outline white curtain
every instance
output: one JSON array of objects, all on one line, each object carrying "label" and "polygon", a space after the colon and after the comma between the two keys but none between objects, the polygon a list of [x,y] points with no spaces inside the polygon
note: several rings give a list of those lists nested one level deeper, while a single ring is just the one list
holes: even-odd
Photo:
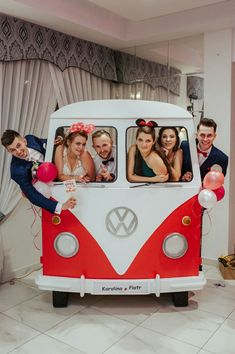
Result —
[{"label": "white curtain", "polygon": [[166,89],[162,87],[159,87],[155,89],[153,88],[149,85],[145,83],[125,84],[118,84],[112,83],[111,88],[111,98],[122,99],[132,99],[151,100],[165,102],[173,103],[174,104],[176,102],[177,96],[173,94],[169,93],[169,95]]},{"label": "white curtain", "polygon": [[50,63],[49,66],[57,100],[59,107],[75,102],[80,101],[102,99],[135,99],[152,100],[173,103],[175,103],[177,96],[170,93],[168,94],[166,89],[161,87],[154,89],[149,85],[144,83],[128,84],[117,84],[97,77],[81,69],[72,67],[67,69],[63,72],[56,66]]},{"label": "white curtain", "polygon": [[62,72],[58,67],[52,64],[49,64],[50,71],[54,87],[55,92],[59,107],[72,103],[80,101],[92,100],[105,99],[110,99],[111,82],[97,77],[87,72],[80,69],[71,67]]},{"label": "white curtain", "polygon": [[[1,135],[7,129],[12,129],[17,131],[24,136],[27,134],[34,134],[40,137],[47,137],[48,122],[48,118],[55,108],[56,104],[56,99],[54,93],[52,82],[49,71],[48,63],[40,61],[20,61],[8,63],[0,63],[0,113]],[[16,183],[10,180],[10,165],[11,157],[2,146],[0,152],[0,176],[1,180],[0,193],[0,211],[6,215],[10,213],[17,204],[21,197],[21,193]]]}]

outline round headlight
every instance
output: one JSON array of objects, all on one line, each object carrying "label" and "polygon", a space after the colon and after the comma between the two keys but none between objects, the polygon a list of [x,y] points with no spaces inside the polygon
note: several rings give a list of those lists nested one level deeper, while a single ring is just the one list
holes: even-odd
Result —
[{"label": "round headlight", "polygon": [[78,253],[79,247],[79,243],[76,237],[72,234],[68,232],[64,232],[60,234],[59,233],[54,242],[54,247],[57,253],[58,254],[63,257],[68,258],[73,256]]},{"label": "round headlight", "polygon": [[163,251],[167,257],[175,259],[182,257],[187,251],[188,247],[188,243],[186,238],[182,235],[178,233],[172,233],[166,237],[163,243]]}]

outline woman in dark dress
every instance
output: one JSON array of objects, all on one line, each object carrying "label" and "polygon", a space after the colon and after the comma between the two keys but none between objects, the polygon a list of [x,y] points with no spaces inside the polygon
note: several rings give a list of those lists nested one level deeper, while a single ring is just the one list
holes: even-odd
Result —
[{"label": "woman in dark dress", "polygon": [[136,143],[131,146],[128,152],[128,180],[131,182],[166,182],[171,175],[170,167],[166,160],[165,156],[161,152],[156,150],[156,141],[155,130],[154,128],[158,125],[153,121],[145,122],[142,118],[136,121],[139,128],[137,129],[136,138]]}]

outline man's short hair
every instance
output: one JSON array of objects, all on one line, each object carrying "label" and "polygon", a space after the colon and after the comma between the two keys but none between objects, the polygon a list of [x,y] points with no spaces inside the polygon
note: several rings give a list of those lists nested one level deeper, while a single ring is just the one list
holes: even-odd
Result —
[{"label": "man's short hair", "polygon": [[12,144],[16,137],[21,137],[21,135],[17,132],[13,130],[9,129],[7,129],[2,135],[1,140],[1,144],[6,148],[10,145]]},{"label": "man's short hair", "polygon": [[216,132],[217,126],[216,122],[212,119],[208,118],[202,118],[199,122],[197,126],[197,131],[198,131],[201,125],[208,127],[210,127],[214,128],[214,132]]},{"label": "man's short hair", "polygon": [[103,129],[102,129],[95,131],[92,135],[92,140],[93,142],[95,138],[98,138],[102,136],[102,135],[106,135],[112,142],[112,139],[110,133]]}]

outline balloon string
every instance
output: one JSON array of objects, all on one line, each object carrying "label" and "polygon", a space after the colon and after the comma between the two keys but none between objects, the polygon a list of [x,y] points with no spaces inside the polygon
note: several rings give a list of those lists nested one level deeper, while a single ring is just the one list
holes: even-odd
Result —
[{"label": "balloon string", "polygon": [[210,232],[212,228],[212,222],[209,210],[207,208],[204,212],[204,216],[206,214],[208,216],[209,224],[209,230],[201,235],[204,236],[202,237],[209,235]]},{"label": "balloon string", "polygon": [[33,243],[36,249],[39,250],[41,249],[38,247],[36,242],[40,235],[40,230],[38,230],[35,234],[33,231],[33,227],[36,222],[37,218],[37,217],[41,219],[41,209],[37,209],[32,203],[29,209],[28,207],[28,210],[32,210],[34,215],[34,218],[32,223],[30,227],[31,233],[33,237]]}]

